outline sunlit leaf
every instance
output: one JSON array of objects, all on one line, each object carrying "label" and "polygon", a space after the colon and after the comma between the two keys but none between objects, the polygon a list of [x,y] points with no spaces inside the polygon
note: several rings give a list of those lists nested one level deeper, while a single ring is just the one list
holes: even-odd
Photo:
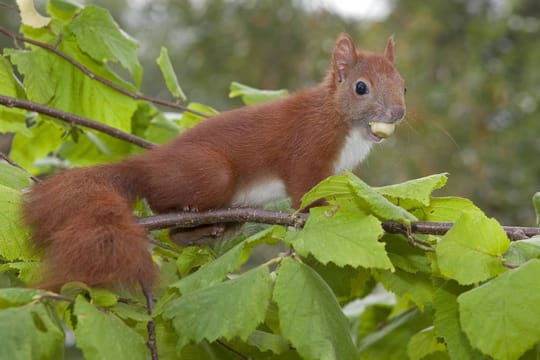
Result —
[{"label": "sunlit leaf", "polygon": [[449,278],[457,280],[461,284],[470,284],[488,279],[505,271],[502,260],[503,255],[508,249],[510,242],[503,228],[496,220],[488,218],[478,213],[469,213],[465,212],[443,238],[436,248],[437,262],[441,273]]},{"label": "sunlit leaf", "polygon": [[172,94],[176,98],[178,98],[184,102],[187,98],[179,84],[176,74],[174,70],[166,48],[161,46],[160,54],[156,61],[160,69],[165,80],[166,85],[168,89]]},{"label": "sunlit leaf", "polygon": [[462,294],[458,297],[461,324],[472,345],[487,354],[497,359],[517,359],[527,350],[540,340],[540,328],[537,323],[540,315],[540,260],[531,260],[517,269],[509,271],[477,288],[471,290]]},{"label": "sunlit leaf", "polygon": [[339,210],[334,213],[330,207],[319,207],[311,209],[307,222],[301,231],[287,233],[285,240],[293,246],[298,253],[304,256],[311,254],[324,264],[331,262],[339,266],[349,265],[356,267],[391,269],[392,266],[384,248],[384,244],[378,241],[383,233],[380,223],[374,216]]},{"label": "sunlit leaf", "polygon": [[246,85],[241,84],[237,82],[232,82],[230,86],[230,90],[229,97],[232,98],[240,96],[245,105],[249,105],[266,102],[279,98],[286,96],[288,93],[288,91],[284,89],[278,90],[262,90],[250,87]]}]

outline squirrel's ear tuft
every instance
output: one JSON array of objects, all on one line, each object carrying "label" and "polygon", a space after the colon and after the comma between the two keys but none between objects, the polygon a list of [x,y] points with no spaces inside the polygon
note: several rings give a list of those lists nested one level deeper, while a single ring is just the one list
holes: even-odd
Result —
[{"label": "squirrel's ear tuft", "polygon": [[332,56],[332,63],[334,74],[338,82],[343,82],[352,67],[356,64],[358,59],[356,49],[352,39],[348,34],[342,33],[338,38],[335,45]]},{"label": "squirrel's ear tuft", "polygon": [[384,51],[384,57],[390,61],[392,64],[394,61],[394,46],[395,44],[394,37],[393,35],[388,38],[385,50]]}]

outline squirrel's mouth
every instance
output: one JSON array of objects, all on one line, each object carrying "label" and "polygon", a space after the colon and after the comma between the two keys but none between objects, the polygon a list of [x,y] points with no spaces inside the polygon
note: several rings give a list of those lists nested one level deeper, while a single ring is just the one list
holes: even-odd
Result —
[{"label": "squirrel's mouth", "polygon": [[368,133],[371,139],[376,142],[379,142],[386,138],[391,136],[395,130],[395,123],[379,122],[373,121],[369,122]]}]

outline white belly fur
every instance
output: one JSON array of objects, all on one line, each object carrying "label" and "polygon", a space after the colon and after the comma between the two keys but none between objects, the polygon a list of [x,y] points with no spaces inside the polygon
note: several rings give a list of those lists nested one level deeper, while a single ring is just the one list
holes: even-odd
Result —
[{"label": "white belly fur", "polygon": [[[283,199],[287,197],[285,186],[282,180],[274,178],[259,182],[241,190],[234,195],[231,206],[235,207],[250,206],[261,206],[273,201]],[[352,170],[367,156],[371,148],[372,142],[364,137],[359,129],[353,129],[349,134],[335,164],[334,169],[334,174],[342,173],[346,170]]]},{"label": "white belly fur", "polygon": [[287,197],[284,182],[278,179],[268,179],[268,180],[260,182],[249,187],[243,189],[234,195],[231,205],[234,207],[251,206],[261,206],[266,204],[271,201],[283,199]]},{"label": "white belly fur", "polygon": [[362,162],[369,153],[373,142],[364,137],[360,129],[352,129],[346,138],[345,143],[339,155],[334,167],[334,173],[337,174],[342,173],[346,170],[352,170]]}]

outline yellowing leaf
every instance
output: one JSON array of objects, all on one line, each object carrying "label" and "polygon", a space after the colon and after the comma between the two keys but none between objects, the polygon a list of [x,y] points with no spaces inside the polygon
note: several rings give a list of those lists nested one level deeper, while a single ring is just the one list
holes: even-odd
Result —
[{"label": "yellowing leaf", "polygon": [[35,28],[39,28],[47,26],[52,18],[41,16],[43,15],[39,14],[35,8],[33,0],[16,0],[18,6],[23,24]]}]

